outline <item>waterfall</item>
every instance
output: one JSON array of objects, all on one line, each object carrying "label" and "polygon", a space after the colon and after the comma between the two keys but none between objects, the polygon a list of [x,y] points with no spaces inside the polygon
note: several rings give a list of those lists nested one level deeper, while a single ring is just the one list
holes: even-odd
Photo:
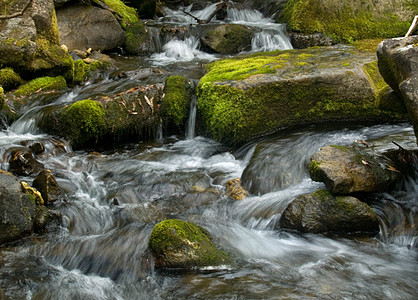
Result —
[{"label": "waterfall", "polygon": [[196,104],[197,98],[195,94],[196,93],[194,93],[190,102],[190,107],[187,125],[186,128],[186,137],[187,139],[191,139],[195,137],[196,116],[197,106]]}]

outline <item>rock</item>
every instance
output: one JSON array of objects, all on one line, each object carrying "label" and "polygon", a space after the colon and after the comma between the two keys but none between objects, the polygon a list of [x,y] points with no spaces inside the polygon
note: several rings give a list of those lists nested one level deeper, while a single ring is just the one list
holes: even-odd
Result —
[{"label": "rock", "polygon": [[217,26],[213,29],[208,31],[201,39],[202,47],[207,49],[210,52],[225,54],[234,54],[251,49],[251,42],[253,34],[252,30],[246,26],[235,24],[225,24]]},{"label": "rock", "polygon": [[388,39],[379,44],[377,52],[379,69],[384,79],[395,92],[400,96],[408,111],[413,124],[418,143],[418,66],[418,35],[406,38]]},{"label": "rock", "polygon": [[111,12],[94,6],[78,5],[73,5],[57,9],[57,17],[61,43],[66,45],[69,50],[86,50],[90,48],[100,51],[112,50],[123,45],[125,41],[125,34],[118,22]]},{"label": "rock", "polygon": [[283,213],[279,222],[280,228],[291,229],[306,233],[326,233],[349,234],[359,233],[373,236],[379,233],[379,225],[377,217],[373,209],[356,198],[348,196],[340,196],[334,197],[328,191],[320,190],[314,193],[302,195],[298,197],[290,203]]},{"label": "rock", "polygon": [[134,8],[126,6],[122,0],[101,0],[101,2],[105,3],[109,8],[109,10],[114,11],[118,17],[118,19],[123,29],[125,30],[130,26],[140,21]]},{"label": "rock", "polygon": [[62,192],[60,187],[55,178],[50,170],[44,169],[37,175],[32,184],[32,186],[38,190],[41,194],[45,202],[45,206],[51,204],[60,198]]},{"label": "rock", "polygon": [[38,172],[45,167],[34,158],[30,149],[23,147],[15,147],[8,150],[9,154],[8,153],[9,159],[9,171],[19,176],[26,176],[31,175]]},{"label": "rock", "polygon": [[335,1],[313,0],[296,0],[287,2],[282,13],[278,14],[276,20],[280,23],[286,23],[289,30],[306,34],[322,33],[330,37],[337,42],[351,42],[355,40],[377,38],[384,38],[402,36],[406,33],[414,16],[418,13],[418,9],[408,4],[410,0],[345,0]]},{"label": "rock", "polygon": [[160,30],[156,28],[149,27],[145,27],[141,22],[138,22],[133,24],[126,29],[126,37],[125,50],[129,53],[137,55],[146,55],[157,52],[161,49],[157,49],[156,45],[152,42],[153,38],[158,38],[160,34]]},{"label": "rock", "polygon": [[226,186],[226,193],[227,197],[229,197],[235,200],[241,200],[245,199],[248,195],[248,192],[241,186],[241,182],[240,178],[235,178],[237,179],[234,179],[227,181]]},{"label": "rock", "polygon": [[5,69],[0,69],[0,86],[2,86],[4,90],[9,91],[17,87],[23,83],[23,81],[19,74],[18,74],[11,68],[3,68]]},{"label": "rock", "polygon": [[108,96],[98,96],[90,99],[82,100],[65,107],[59,107],[54,111],[49,111],[38,124],[39,127],[50,134],[61,136],[70,141],[71,145],[76,149],[82,147],[93,147],[99,144],[111,146],[116,143],[126,140],[142,138],[146,139],[151,137],[160,123],[160,107],[163,94],[163,84],[155,84],[153,85],[140,85],[114,95]]},{"label": "rock", "polygon": [[37,155],[41,154],[45,151],[45,147],[43,143],[38,141],[29,141],[25,146],[29,148],[34,153]]},{"label": "rock", "polygon": [[377,71],[371,77],[363,65],[375,61],[375,53],[359,52],[353,48],[345,47],[322,48],[321,47],[299,50],[276,51],[215,61],[208,65],[208,71],[199,81],[197,92],[197,105],[203,129],[216,140],[229,144],[240,145],[256,137],[267,134],[288,126],[331,121],[378,121],[403,120],[408,117],[392,108],[380,108],[376,101],[382,88],[376,86],[380,81]]},{"label": "rock", "polygon": [[312,156],[309,165],[309,171],[311,178],[315,181],[324,182],[328,190],[333,194],[347,194],[361,192],[383,192],[393,189],[402,178],[401,174],[395,171],[390,167],[391,161],[368,154],[367,152],[346,146],[325,146]]},{"label": "rock", "polygon": [[186,78],[182,76],[169,76],[166,80],[164,91],[165,94],[162,100],[161,111],[164,127],[170,130],[169,135],[173,131],[184,130],[187,120],[189,114],[191,97],[194,92],[194,88],[191,82]]},{"label": "rock", "polygon": [[304,34],[302,33],[295,32],[291,32],[290,31],[289,36],[292,46],[296,49],[302,49],[310,47],[319,46],[331,46],[335,44],[335,42],[330,38],[321,33]]},{"label": "rock", "polygon": [[[72,79],[73,62],[70,55],[60,48],[59,43],[59,36],[53,0],[32,0],[27,8],[22,15],[12,18],[0,19],[0,26],[1,30],[0,37],[0,68],[5,67],[11,67],[17,72],[23,76],[30,78],[38,76],[53,76],[62,75],[67,79]],[[25,0],[14,0],[14,5],[10,4],[8,13],[12,14],[22,12],[22,10],[28,2]]]},{"label": "rock", "polygon": [[62,91],[67,89],[67,84],[65,78],[62,76],[55,77],[40,77],[30,81],[27,83],[20,86],[17,90],[13,91],[14,96],[28,96],[34,93],[40,92],[57,91]]},{"label": "rock", "polygon": [[32,233],[33,231],[33,222],[35,207],[35,202],[33,198],[21,192],[19,180],[11,174],[0,172],[0,245],[5,243],[14,241]]},{"label": "rock", "polygon": [[34,199],[36,205],[44,205],[44,201],[40,192],[34,188],[30,187],[26,182],[22,181],[21,182],[22,192],[30,196]]},{"label": "rock", "polygon": [[156,225],[152,231],[149,241],[149,246],[155,258],[155,266],[158,268],[170,268],[191,269],[208,266],[217,266],[231,263],[231,261],[226,253],[217,249],[205,231],[200,227],[190,222],[186,222],[181,220],[164,220]]}]

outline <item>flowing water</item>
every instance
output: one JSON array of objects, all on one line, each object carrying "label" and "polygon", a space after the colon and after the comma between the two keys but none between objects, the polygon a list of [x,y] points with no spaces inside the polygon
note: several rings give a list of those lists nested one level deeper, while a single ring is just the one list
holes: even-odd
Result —
[{"label": "flowing water", "polygon": [[[394,192],[374,195],[371,205],[379,216],[380,233],[376,238],[333,237],[284,231],[275,226],[282,212],[295,197],[325,187],[309,178],[307,167],[310,156],[322,146],[330,144],[349,145],[356,140],[366,140],[377,154],[396,147],[392,140],[408,149],[416,148],[412,127],[407,124],[362,126],[346,125],[312,126],[291,130],[247,144],[239,149],[232,149],[195,133],[195,115],[191,114],[185,136],[156,137],[155,141],[131,143],[97,153],[73,151],[67,143],[38,131],[36,124],[45,110],[55,106],[71,103],[98,94],[116,93],[140,82],[162,82],[166,76],[173,74],[187,74],[189,78],[198,79],[201,74],[200,63],[217,58],[194,53],[192,58],[177,62],[166,59],[178,55],[169,52],[181,45],[180,40],[165,43],[164,51],[147,59],[131,57],[115,57],[128,77],[118,81],[106,74],[55,98],[51,104],[43,105],[42,97],[12,126],[0,132],[0,168],[7,169],[8,148],[30,141],[38,140],[44,143],[47,151],[37,157],[55,176],[67,196],[54,207],[64,215],[64,225],[59,228],[52,228],[43,235],[34,235],[8,247],[0,248],[0,299],[414,299],[418,297],[417,239],[418,181],[409,178]],[[147,245],[153,225],[166,218],[177,218],[195,222],[210,232],[216,245],[229,253],[234,264],[186,272],[167,272],[155,270]],[[225,182],[241,176],[248,175],[251,195],[243,201],[232,201],[225,196]],[[182,23],[188,15],[174,14]],[[184,39],[192,49],[197,41]],[[168,66],[163,73],[149,71]],[[188,56],[187,51],[179,51],[181,57]],[[34,178],[22,178],[30,182]]]}]

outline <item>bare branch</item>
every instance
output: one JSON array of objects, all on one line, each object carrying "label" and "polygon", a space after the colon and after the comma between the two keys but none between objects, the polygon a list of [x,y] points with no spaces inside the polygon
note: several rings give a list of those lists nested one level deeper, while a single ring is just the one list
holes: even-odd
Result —
[{"label": "bare branch", "polygon": [[17,17],[23,15],[26,10],[29,6],[31,4],[32,0],[29,0],[22,10],[19,12],[9,15],[0,15],[0,20],[9,19]]},{"label": "bare branch", "polygon": [[408,31],[405,36],[405,37],[409,37],[415,29],[417,25],[418,20],[418,16],[417,14],[414,18],[414,19]]}]

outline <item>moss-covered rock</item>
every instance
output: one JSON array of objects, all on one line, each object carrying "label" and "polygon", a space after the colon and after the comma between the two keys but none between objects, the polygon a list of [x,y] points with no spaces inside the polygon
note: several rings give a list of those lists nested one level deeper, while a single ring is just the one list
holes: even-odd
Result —
[{"label": "moss-covered rock", "polygon": [[392,164],[389,160],[374,156],[362,150],[346,146],[324,146],[312,156],[309,166],[309,171],[311,178],[315,181],[324,182],[328,190],[333,194],[347,194],[359,192],[383,192],[394,188],[402,177],[400,173],[389,166]]},{"label": "moss-covered rock", "polygon": [[162,117],[166,128],[174,128],[178,130],[184,129],[187,119],[189,112],[190,103],[191,99],[191,93],[193,92],[193,88],[191,82],[186,78],[182,76],[172,76],[167,78],[164,91],[165,95],[162,101]]},{"label": "moss-covered rock", "polygon": [[173,268],[190,269],[208,266],[216,266],[230,263],[231,261],[227,254],[223,251],[216,248],[206,232],[200,227],[192,223],[174,219],[172,220],[165,220],[157,224],[152,231],[149,241],[149,246],[155,258],[155,265],[159,268]]},{"label": "moss-covered rock", "polygon": [[252,30],[246,26],[235,24],[223,24],[225,25],[220,25],[210,30],[201,38],[202,46],[211,52],[219,53],[224,54],[236,54],[243,51],[251,49],[251,42],[253,34]]},{"label": "moss-covered rock", "polygon": [[131,25],[140,22],[135,9],[131,7],[127,6],[120,0],[103,0],[101,1],[107,4],[111,9],[115,11],[120,18],[119,20],[121,24],[122,28],[126,29],[127,28]]},{"label": "moss-covered rock", "polygon": [[2,86],[4,90],[9,91],[17,87],[23,83],[23,81],[19,74],[18,74],[11,68],[2,68],[4,69],[0,69],[0,86]]},{"label": "moss-covered rock", "polygon": [[126,35],[125,48],[129,53],[138,55],[147,54],[151,51],[150,41],[150,37],[149,33],[145,28],[142,22],[136,22],[128,27],[126,30]]},{"label": "moss-covered rock", "polygon": [[2,111],[4,103],[4,91],[3,87],[0,86],[0,112]]},{"label": "moss-covered rock", "polygon": [[322,32],[338,42],[350,42],[356,40],[368,38],[384,38],[402,36],[406,33],[414,16],[418,13],[418,7],[408,0],[344,0],[338,1],[316,0],[289,0],[287,3],[283,12],[279,17],[279,21],[287,23],[288,29],[299,32],[308,33]]},{"label": "moss-covered rock", "polygon": [[375,60],[375,54],[359,52],[349,48],[318,48],[311,49],[280,51],[238,57],[216,61],[208,65],[208,72],[199,82],[197,94],[198,111],[207,132],[215,139],[230,144],[241,144],[252,138],[292,125],[327,121],[366,120],[374,120],[378,121],[402,119],[406,116],[390,110],[384,110],[376,106],[376,87],[372,85],[370,77],[366,75],[362,65]]},{"label": "moss-covered rock", "polygon": [[94,147],[98,145],[112,146],[118,142],[134,139],[136,140],[140,138],[147,139],[153,136],[160,123],[160,110],[161,100],[163,93],[163,84],[154,84],[156,85],[138,86],[112,96],[98,96],[94,98],[79,101],[69,106],[57,108],[55,111],[49,111],[38,124],[40,128],[49,133],[61,136],[69,140],[74,148],[89,147]]},{"label": "moss-covered rock", "polygon": [[55,77],[43,77],[37,78],[25,84],[20,86],[17,90],[13,91],[14,96],[27,96],[33,93],[41,91],[45,92],[48,91],[59,91],[66,90],[67,86],[65,78],[61,76]]},{"label": "moss-covered rock", "polygon": [[302,195],[293,200],[284,211],[279,222],[279,228],[291,229],[306,233],[313,233],[352,234],[359,233],[363,235],[366,234],[373,236],[379,232],[379,224],[376,214],[371,207],[356,198],[348,196],[339,196],[335,197],[325,190],[320,190],[314,193]]}]

